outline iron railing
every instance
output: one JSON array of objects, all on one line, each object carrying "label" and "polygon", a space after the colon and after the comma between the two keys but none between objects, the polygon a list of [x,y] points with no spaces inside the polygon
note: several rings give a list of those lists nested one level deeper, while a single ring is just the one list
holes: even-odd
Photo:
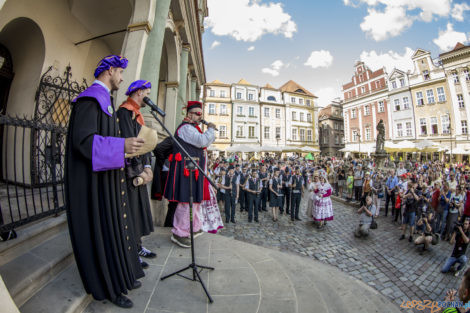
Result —
[{"label": "iron railing", "polygon": [[[0,115],[0,125],[3,129],[4,134],[2,162],[3,176],[0,185],[0,234],[25,224],[59,212],[64,210],[64,157],[67,128],[61,126],[45,124],[23,118]],[[34,155],[30,153],[31,148],[30,144],[36,133],[42,138],[40,143],[43,147],[33,150],[37,152],[46,151],[44,155]],[[33,181],[37,168],[46,173],[42,176],[48,179],[44,181]],[[42,162],[44,164],[35,166],[34,162]]]}]

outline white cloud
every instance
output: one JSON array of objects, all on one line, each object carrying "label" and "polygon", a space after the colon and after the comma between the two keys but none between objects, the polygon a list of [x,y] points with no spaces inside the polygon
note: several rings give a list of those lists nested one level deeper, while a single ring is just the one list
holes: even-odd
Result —
[{"label": "white cloud", "polygon": [[208,0],[208,6],[210,11],[210,15],[205,21],[206,27],[211,29],[212,33],[219,36],[230,36],[240,41],[253,42],[259,39],[264,35],[269,33],[274,34],[280,34],[288,38],[292,38],[293,34],[297,31],[297,26],[289,14],[285,12],[281,3],[274,3],[272,2],[265,4],[258,0]]},{"label": "white cloud", "polygon": [[215,48],[221,44],[219,41],[216,40],[211,44],[210,49],[214,49]]},{"label": "white cloud", "polygon": [[361,29],[367,34],[371,36],[376,41],[381,41],[391,37],[395,37],[411,26],[413,22],[406,14],[406,10],[401,7],[386,7],[385,12],[380,12],[374,9],[368,9],[368,14],[360,25]]},{"label": "white cloud", "polygon": [[247,51],[251,51],[255,50],[255,46],[250,46],[247,50]]},{"label": "white cloud", "polygon": [[454,26],[450,23],[447,24],[447,29],[444,31],[439,31],[439,35],[438,38],[434,39],[433,41],[442,51],[446,51],[451,49],[454,48],[457,43],[460,42],[464,44],[468,41],[467,35],[465,33],[461,32],[454,31],[453,27]]},{"label": "white cloud", "polygon": [[464,21],[464,12],[470,10],[470,5],[469,5],[466,3],[463,3],[459,4],[455,4],[452,10],[451,14],[454,19],[461,22]]},{"label": "white cloud", "polygon": [[446,17],[450,15],[452,0],[343,0],[343,3],[348,6],[357,7],[364,3],[368,8],[368,14],[360,25],[362,30],[373,38],[374,40],[379,41],[400,35],[402,32],[411,27],[414,21],[418,20],[429,22],[440,17]]},{"label": "white cloud", "polygon": [[327,87],[326,87],[313,92],[316,97],[317,95],[318,99],[316,100],[316,104],[320,107],[325,107],[329,104],[336,98],[341,97],[341,91],[339,88]]},{"label": "white cloud", "polygon": [[312,51],[308,59],[304,64],[305,66],[309,66],[315,69],[316,68],[324,67],[327,68],[331,65],[333,61],[333,57],[329,51],[325,50],[321,50],[319,51]]},{"label": "white cloud", "polygon": [[360,60],[364,62],[371,70],[377,70],[380,68],[385,67],[388,74],[390,74],[394,68],[404,71],[413,70],[413,63],[411,57],[415,51],[410,48],[406,47],[403,55],[393,51],[389,51],[385,53],[378,53],[374,50],[367,52],[368,51],[363,51],[360,56]]},{"label": "white cloud", "polygon": [[275,77],[278,76],[280,71],[283,66],[284,68],[284,64],[281,60],[277,60],[273,62],[270,67],[264,68],[261,70],[263,74],[264,73],[269,74]]}]

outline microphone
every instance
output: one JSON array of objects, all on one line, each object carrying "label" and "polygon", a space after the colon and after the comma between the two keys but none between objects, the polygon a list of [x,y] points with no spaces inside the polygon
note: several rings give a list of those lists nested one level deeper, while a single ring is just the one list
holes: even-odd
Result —
[{"label": "microphone", "polygon": [[143,100],[152,110],[157,112],[157,113],[163,117],[165,117],[166,113],[162,110],[156,105],[153,102],[150,98],[146,97],[144,97]]},{"label": "microphone", "polygon": [[[201,123],[207,126],[209,123],[207,121],[203,120],[201,120]],[[214,130],[218,131],[217,127],[216,129],[215,127]]]}]

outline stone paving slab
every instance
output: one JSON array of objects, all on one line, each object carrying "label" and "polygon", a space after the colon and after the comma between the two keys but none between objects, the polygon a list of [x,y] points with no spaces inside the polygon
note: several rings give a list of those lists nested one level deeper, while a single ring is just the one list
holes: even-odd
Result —
[{"label": "stone paving slab", "polygon": [[[264,313],[345,312],[374,312],[400,312],[399,308],[384,296],[365,284],[345,274],[336,268],[311,259],[249,244],[219,235],[204,234],[196,239],[196,250],[207,251],[206,255],[196,259],[197,263],[204,265],[214,265],[215,271],[202,271],[202,277],[215,302],[210,305],[200,284],[177,276],[161,281],[161,277],[190,263],[187,250],[170,243],[170,229],[158,229],[155,233],[144,239],[144,246],[153,248],[158,254],[158,258],[152,261],[142,281],[142,287],[129,292],[129,297],[135,302],[132,310],[120,309],[106,301],[94,301],[86,307],[85,313],[130,312],[167,313],[175,312],[226,313]],[[184,275],[192,275],[188,270]]]}]

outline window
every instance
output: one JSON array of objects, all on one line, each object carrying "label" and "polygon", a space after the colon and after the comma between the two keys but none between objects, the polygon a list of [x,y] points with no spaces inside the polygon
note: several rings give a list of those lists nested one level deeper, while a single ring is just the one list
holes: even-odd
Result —
[{"label": "window", "polygon": [[403,97],[403,106],[405,110],[410,108],[409,102],[409,98],[407,97]]},{"label": "window", "polygon": [[226,96],[225,92],[226,91],[222,90],[220,92],[220,98],[225,98]]},{"label": "window", "polygon": [[274,101],[275,103],[276,99],[274,96],[268,96],[267,99],[269,101]]},{"label": "window", "polygon": [[251,117],[255,117],[255,112],[254,107],[249,107],[249,116]]},{"label": "window", "polygon": [[470,73],[468,69],[464,69],[466,70],[463,70],[464,76],[466,80],[466,81],[470,81]]},{"label": "window", "polygon": [[400,103],[399,99],[395,99],[394,101],[395,111],[400,111]]},{"label": "window", "polygon": [[392,82],[392,88],[395,89],[397,88],[397,84],[395,80],[393,81]]},{"label": "window", "polygon": [[339,143],[339,136],[337,135],[335,135],[335,144],[338,145]]},{"label": "window", "polygon": [[305,129],[300,129],[299,131],[300,141],[305,141]]},{"label": "window", "polygon": [[465,107],[463,95],[461,94],[457,94],[457,96],[458,104],[459,108],[463,108]]},{"label": "window", "polygon": [[215,115],[216,113],[216,108],[215,104],[211,103],[209,105],[209,115]]},{"label": "window", "polygon": [[308,142],[312,142],[313,141],[312,136],[312,131],[313,130],[309,129],[307,131],[307,140]]},{"label": "window", "polygon": [[421,118],[420,121],[420,125],[421,135],[426,135],[427,133],[427,129],[426,118]]},{"label": "window", "polygon": [[365,86],[362,86],[361,89],[361,93],[365,93],[366,91],[366,90]]},{"label": "window", "polygon": [[405,85],[405,81],[402,77],[400,80],[400,87],[404,87]]},{"label": "window", "polygon": [[299,115],[300,117],[300,121],[302,121],[303,123],[304,119],[304,114],[302,111]]},{"label": "window", "polygon": [[219,128],[219,138],[227,138],[226,130],[226,126],[224,125],[220,125]]},{"label": "window", "polygon": [[431,128],[431,134],[434,135],[438,134],[438,126],[437,117],[432,117],[430,118]]},{"label": "window", "polygon": [[291,103],[296,103],[296,102],[294,97],[291,97]]},{"label": "window", "polygon": [[397,123],[396,128],[397,126],[397,136],[399,137],[403,137],[403,130],[402,123]]},{"label": "window", "polygon": [[380,81],[376,81],[376,87],[378,90],[381,86]]},{"label": "window", "polygon": [[353,130],[352,133],[352,138],[353,142],[357,142],[359,138],[358,133],[358,131],[357,130]]},{"label": "window", "polygon": [[311,106],[311,100],[308,100],[307,98],[306,103],[307,106]]},{"label": "window", "polygon": [[428,80],[430,79],[430,75],[428,70],[424,70],[423,73],[424,80]]},{"label": "window", "polygon": [[352,109],[351,112],[351,118],[356,118],[356,109]]},{"label": "window", "polygon": [[364,114],[365,116],[370,115],[370,106],[368,105],[367,104],[364,108]]},{"label": "window", "polygon": [[292,120],[295,120],[293,121],[297,120],[296,112],[294,110],[292,113]]},{"label": "window", "polygon": [[253,100],[254,98],[254,94],[250,93],[248,95],[248,100]]},{"label": "window", "polygon": [[270,115],[270,108],[269,107],[265,107],[264,110],[264,117],[269,117]]},{"label": "window", "polygon": [[365,136],[367,141],[371,140],[371,129],[370,127],[366,127],[365,130]]},{"label": "window", "polygon": [[303,105],[303,101],[304,101],[301,97],[299,100],[299,104]]},{"label": "window", "polygon": [[220,107],[220,114],[223,115],[227,115],[227,106],[225,104],[221,104]]},{"label": "window", "polygon": [[245,136],[243,134],[243,127],[242,125],[238,125],[237,128],[236,135],[237,137],[241,137]]},{"label": "window", "polygon": [[264,127],[264,137],[265,139],[269,139],[270,137],[270,127]]},{"label": "window", "polygon": [[378,112],[380,113],[385,111],[384,101],[379,101],[378,106]]},{"label": "window", "polygon": [[428,89],[427,91],[426,89],[427,100],[428,104],[433,104],[435,103],[434,94],[432,89]]},{"label": "window", "polygon": [[338,125],[339,127],[338,123],[335,122],[333,125],[335,130],[338,130],[339,129]]},{"label": "window", "polygon": [[449,134],[450,132],[450,124],[449,115],[443,115],[442,117],[441,115],[442,132],[444,134]]},{"label": "window", "polygon": [[281,139],[281,127],[276,127],[275,132],[276,130],[276,139]]},{"label": "window", "polygon": [[210,90],[210,97],[215,97],[215,90]]},{"label": "window", "polygon": [[275,112],[276,118],[279,119],[281,118],[281,110],[280,109],[276,109]]},{"label": "window", "polygon": [[243,107],[241,106],[237,106],[237,115],[243,115]]},{"label": "window", "polygon": [[242,97],[242,93],[240,92],[236,92],[236,99],[241,99]]},{"label": "window", "polygon": [[292,140],[297,140],[297,130],[296,128],[292,128]]},{"label": "window", "polygon": [[307,113],[307,122],[312,122],[312,117],[310,113]]},{"label": "window", "polygon": [[420,90],[419,92],[416,92],[417,105],[419,106],[423,106],[424,104],[423,94]]},{"label": "window", "polygon": [[406,136],[411,137],[412,135],[412,123],[410,122],[406,122]]},{"label": "window", "polygon": [[437,88],[438,100],[440,102],[445,102],[446,100],[445,91],[444,93],[444,89],[443,87],[439,87]]},{"label": "window", "polygon": [[467,121],[465,120],[461,120],[462,132],[462,134],[468,134],[468,132]]},{"label": "window", "polygon": [[459,78],[457,72],[452,72],[452,73],[451,75],[454,83],[457,84],[459,83]]},{"label": "window", "polygon": [[255,136],[255,127],[253,126],[249,126],[249,136],[250,138],[254,138]]}]

